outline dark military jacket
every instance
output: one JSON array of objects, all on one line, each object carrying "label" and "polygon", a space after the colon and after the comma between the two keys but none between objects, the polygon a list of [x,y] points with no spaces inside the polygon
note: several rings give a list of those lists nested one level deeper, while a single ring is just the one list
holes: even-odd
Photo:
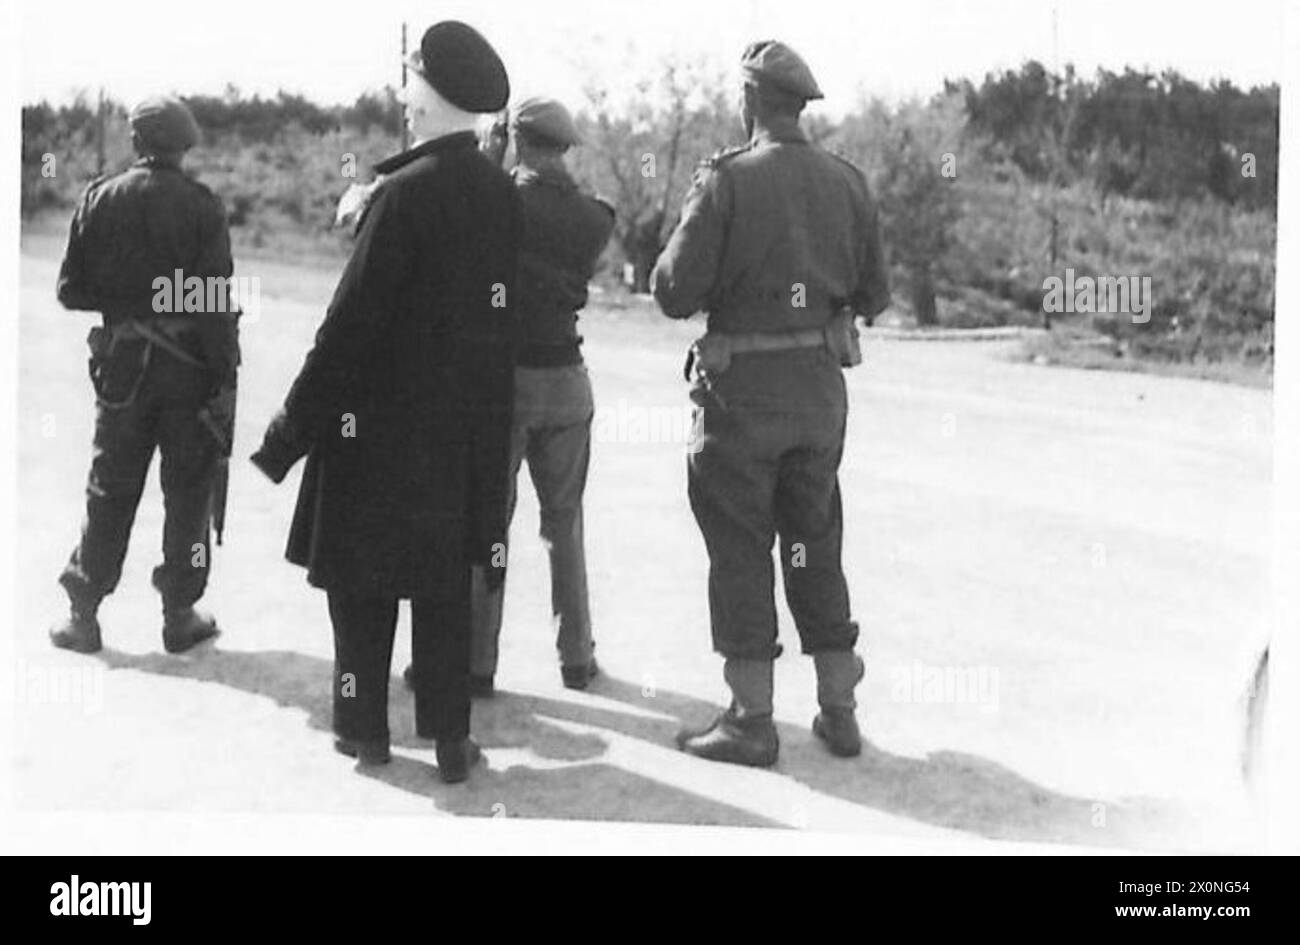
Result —
[{"label": "dark military jacket", "polygon": [[178,268],[188,277],[229,277],[233,270],[228,229],[221,201],[205,186],[185,173],[178,165],[151,157],[140,159],[122,173],[98,179],[89,185],[74,215],[57,288],[59,300],[66,308],[101,311],[107,315],[149,313],[155,292],[152,281],[163,275],[170,279]]},{"label": "dark military jacket", "polygon": [[[139,159],[123,172],[95,180],[87,188],[73,218],[57,285],[58,299],[68,309],[100,311],[110,326],[129,318],[146,318],[154,315],[155,278],[174,280],[177,269],[187,278],[231,277],[233,270],[229,232],[222,202],[210,189],[184,172],[178,164],[152,156]],[[231,322],[195,317],[192,352],[205,359],[216,374],[224,377],[238,360]]]},{"label": "dark military jacket", "polygon": [[758,131],[748,144],[715,157],[698,170],[679,223],[652,272],[652,290],[664,313],[680,319],[706,310],[709,330],[723,332],[771,332],[823,326],[841,303],[852,305],[859,314],[871,319],[889,304],[889,288],[877,211],[862,173],[852,164],[810,143],[796,125],[780,133]]},{"label": "dark military jacket", "polygon": [[523,366],[541,367],[581,363],[576,313],[587,303],[589,281],[614,228],[614,209],[607,204],[581,192],[569,174],[560,168],[536,169],[521,165],[512,172],[521,198],[524,225],[519,264],[519,313],[523,342],[518,361]]},{"label": "dark military jacket", "polygon": [[[307,567],[312,584],[403,597],[441,597],[457,595],[468,562],[490,563],[496,543],[504,542],[509,429],[516,341],[513,308],[520,224],[517,195],[508,175],[478,152],[475,135],[466,131],[429,141],[378,166],[387,176],[367,206],[351,256],[309,354],[255,460],[277,482],[301,455],[308,455],[286,553],[289,560]],[[505,569],[496,566],[488,573],[500,579]]]}]

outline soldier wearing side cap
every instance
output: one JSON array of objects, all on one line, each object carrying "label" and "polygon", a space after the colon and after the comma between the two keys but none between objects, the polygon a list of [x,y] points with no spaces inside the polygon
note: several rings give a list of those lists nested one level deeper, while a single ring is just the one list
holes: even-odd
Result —
[{"label": "soldier wearing side cap", "polygon": [[848,403],[841,368],[860,361],[854,317],[872,319],[888,305],[889,290],[876,211],[860,169],[810,143],[797,122],[805,103],[823,96],[805,62],[782,42],[766,41],[749,45],[741,59],[744,78],[741,111],[749,141],[706,162],[697,173],[682,215],[652,274],[652,290],[665,314],[676,319],[707,312],[707,333],[693,347],[688,363],[696,412],[696,441],[688,462],[688,493],[710,557],[709,598],[714,649],[722,655],[732,703],[705,728],[681,732],[679,747],[704,759],[758,766],[775,764],[780,746],[772,719],[773,661],[778,655],[772,544],[777,538],[785,591],[804,652],[815,660],[819,707],[812,730],[836,756],[856,756],[861,746],[853,693],[864,672],[841,561],[842,516],[838,478]]},{"label": "soldier wearing side cap", "polygon": [[[552,608],[562,680],[568,688],[584,689],[597,672],[588,600],[583,530],[583,498],[588,470],[594,402],[577,329],[578,312],[587,304],[587,287],[614,227],[614,208],[580,190],[565,166],[564,153],[581,142],[572,117],[561,102],[532,97],[511,108],[507,123],[518,160],[511,173],[521,200],[523,227],[517,290],[522,345],[517,359],[509,477],[510,491],[508,518],[513,514],[517,474],[525,458],[539,499],[541,536],[549,552]],[[480,696],[493,692],[505,586],[489,591],[482,580],[476,581],[471,687]]]},{"label": "soldier wearing side cap", "polygon": [[[50,632],[54,645],[88,654],[102,648],[98,608],[119,582],[135,515],[153,453],[160,452],[165,511],[162,563],[153,571],[153,582],[163,598],[163,647],[175,654],[217,634],[216,620],[194,608],[206,589],[210,565],[209,524],[215,476],[229,444],[229,425],[214,421],[213,405],[232,384],[239,358],[235,312],[226,282],[233,269],[226,218],[220,199],[181,168],[182,155],[199,141],[199,129],[185,104],[172,98],[147,98],[129,113],[137,159],[126,171],[91,182],[75,212],[56,292],[65,308],[102,312],[103,325],[90,331],[90,373],[97,398],[94,445],[81,539],[59,579],[71,603],[69,618]],[[183,312],[173,311],[173,280],[218,280],[216,290],[187,298]]]},{"label": "soldier wearing side cap", "polygon": [[488,41],[465,23],[445,21],[428,28],[409,63],[416,75],[404,91],[414,147],[377,165],[382,179],[365,205],[352,254],[305,362],[253,460],[276,483],[305,455],[306,461],[286,553],[289,561],[307,567],[309,583],[326,590],[335,646],[333,713],[336,750],[371,765],[389,762],[388,684],[399,600],[410,600],[416,733],[435,741],[439,775],[446,782],[463,781],[480,753],[470,734],[469,662],[471,566],[484,565],[490,585],[504,581],[503,547],[516,334],[514,311],[520,220],[518,197],[506,172],[479,152],[475,130],[480,114],[501,111],[510,95],[507,71]]}]

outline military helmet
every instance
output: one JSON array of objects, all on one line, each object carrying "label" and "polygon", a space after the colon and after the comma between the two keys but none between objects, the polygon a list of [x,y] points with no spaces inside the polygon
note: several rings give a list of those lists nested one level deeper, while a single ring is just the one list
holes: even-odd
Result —
[{"label": "military helmet", "polygon": [[188,107],[179,99],[168,96],[152,96],[141,101],[130,111],[129,120],[132,129],[145,149],[154,152],[178,153],[187,150],[199,142],[200,134],[199,127]]}]

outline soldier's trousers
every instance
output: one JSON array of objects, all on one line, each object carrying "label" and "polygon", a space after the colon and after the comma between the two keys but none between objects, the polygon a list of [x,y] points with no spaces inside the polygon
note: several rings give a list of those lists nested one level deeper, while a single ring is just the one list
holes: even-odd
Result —
[{"label": "soldier's trousers", "polygon": [[[516,503],[518,474],[525,458],[539,501],[541,537],[547,548],[550,568],[552,613],[560,664],[567,666],[581,666],[591,661],[594,648],[589,610],[583,527],[583,498],[588,472],[594,407],[590,381],[584,364],[542,368],[518,367],[515,373],[515,401],[511,437],[509,515],[512,519]],[[475,580],[471,672],[482,677],[496,674],[505,584],[488,593],[484,576],[477,572]]]},{"label": "soldier's trousers", "polygon": [[697,381],[691,395],[696,405],[695,433],[688,458],[688,495],[709,555],[709,600],[714,650],[729,658],[771,659],[778,655],[772,548],[777,537],[786,597],[805,653],[852,650],[859,630],[851,619],[846,581],[841,566],[842,514],[838,478],[847,414],[847,396],[840,368],[823,349],[737,354],[726,372],[708,383]]},{"label": "soldier's trousers", "polygon": [[187,364],[156,348],[146,358],[144,342],[129,342],[100,361],[92,461],[86,491],[86,509],[81,538],[59,580],[77,609],[92,610],[118,585],[137,509],[155,449],[161,454],[160,480],[164,498],[163,561],[153,572],[153,585],[160,591],[165,611],[189,607],[204,594],[210,568],[209,517],[212,487],[218,459],[218,444],[197,417],[210,391],[210,376],[206,370]]},{"label": "soldier's trousers", "polygon": [[[332,587],[327,593],[335,643],[333,722],[335,734],[348,739],[389,742],[388,697],[392,652],[398,613],[398,598]],[[420,737],[442,740],[463,738],[469,734],[471,706],[468,685],[470,621],[469,571],[466,567],[460,592],[452,598],[435,600],[419,598],[411,600],[412,664],[416,730]]]}]

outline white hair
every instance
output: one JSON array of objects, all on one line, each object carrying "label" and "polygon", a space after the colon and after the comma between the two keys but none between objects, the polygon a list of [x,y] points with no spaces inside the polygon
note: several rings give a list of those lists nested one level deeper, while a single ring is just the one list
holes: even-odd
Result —
[{"label": "white hair", "polygon": [[417,142],[428,140],[461,131],[477,131],[481,119],[478,114],[461,109],[450,102],[417,72],[408,83],[406,93],[406,104],[412,115],[412,130]]}]

